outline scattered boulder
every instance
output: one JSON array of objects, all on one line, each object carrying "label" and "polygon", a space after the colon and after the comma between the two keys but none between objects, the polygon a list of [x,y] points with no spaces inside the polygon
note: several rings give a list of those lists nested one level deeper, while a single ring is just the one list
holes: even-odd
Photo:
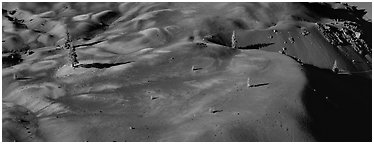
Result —
[{"label": "scattered boulder", "polygon": [[294,43],[295,41],[293,37],[289,37],[289,39],[290,43]]},{"label": "scattered boulder", "polygon": [[200,48],[206,48],[208,46],[204,43],[199,42],[195,44]]},{"label": "scattered boulder", "polygon": [[302,28],[302,32],[300,33],[304,36],[306,36],[310,33],[306,28]]}]

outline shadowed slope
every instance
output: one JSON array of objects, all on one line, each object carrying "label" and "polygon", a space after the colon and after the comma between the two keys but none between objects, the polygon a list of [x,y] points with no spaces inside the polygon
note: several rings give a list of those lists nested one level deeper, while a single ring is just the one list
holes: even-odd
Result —
[{"label": "shadowed slope", "polygon": [[304,64],[303,68],[308,79],[309,83],[304,92],[303,101],[305,107],[311,119],[310,123],[306,123],[314,137],[319,141],[371,141],[371,128],[372,124],[371,111],[372,104],[371,103],[372,98],[371,91],[371,79],[366,78],[354,75],[338,75],[327,69],[323,69],[310,65]]}]

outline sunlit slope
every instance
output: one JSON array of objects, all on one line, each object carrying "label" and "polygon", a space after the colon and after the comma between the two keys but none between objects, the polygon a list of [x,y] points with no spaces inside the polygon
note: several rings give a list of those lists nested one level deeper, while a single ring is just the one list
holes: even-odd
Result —
[{"label": "sunlit slope", "polygon": [[[262,52],[257,50],[242,52],[218,45],[209,45],[202,47],[193,43],[187,43],[156,50],[151,50],[147,53],[139,55],[135,62],[116,66],[106,69],[89,68],[94,74],[88,72],[76,72],[83,68],[78,68],[70,73],[59,73],[66,67],[61,67],[54,78],[63,91],[51,87],[54,93],[49,95],[38,96],[49,90],[38,87],[25,86],[22,90],[15,90],[2,99],[24,106],[39,116],[38,128],[42,137],[49,141],[125,141],[239,141],[270,141],[313,140],[305,130],[299,127],[300,123],[297,117],[306,117],[300,99],[306,80],[300,66],[290,58],[277,53]],[[58,125],[75,125],[61,129]],[[41,110],[33,103],[47,107]],[[23,94],[26,96],[20,97],[12,93]],[[255,135],[248,137],[248,130]],[[45,101],[52,102],[48,107]],[[250,127],[244,127],[240,125],[250,125]],[[111,136],[106,136],[110,130]],[[30,93],[32,89],[37,92]],[[128,129],[132,126],[136,129]]]}]

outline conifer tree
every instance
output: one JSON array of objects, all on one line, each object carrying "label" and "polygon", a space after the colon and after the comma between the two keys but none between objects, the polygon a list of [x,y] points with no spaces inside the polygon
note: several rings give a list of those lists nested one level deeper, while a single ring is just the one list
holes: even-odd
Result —
[{"label": "conifer tree", "polygon": [[332,70],[334,73],[338,73],[339,72],[339,68],[337,66],[337,61],[335,60],[333,65]]},{"label": "conifer tree", "polygon": [[234,49],[237,49],[238,48],[237,44],[237,40],[235,31],[233,31],[231,39],[232,41],[232,46],[230,46]]},{"label": "conifer tree", "polygon": [[76,49],[75,48],[72,44],[72,39],[71,41],[70,35],[67,29],[66,34],[67,36],[66,41],[64,45],[64,48],[69,49],[69,61],[70,61],[73,68],[76,68],[78,63],[79,63],[77,59]]},{"label": "conifer tree", "polygon": [[252,87],[252,86],[249,76],[247,79],[247,87]]}]

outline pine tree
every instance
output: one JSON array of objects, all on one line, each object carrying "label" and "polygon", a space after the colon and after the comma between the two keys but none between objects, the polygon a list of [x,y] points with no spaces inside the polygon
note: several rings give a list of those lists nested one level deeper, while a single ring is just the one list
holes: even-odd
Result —
[{"label": "pine tree", "polygon": [[66,41],[64,45],[64,48],[69,49],[69,60],[71,63],[73,68],[76,68],[77,67],[76,63],[77,64],[79,63],[77,59],[76,49],[75,48],[72,44],[72,39],[71,41],[70,35],[68,31],[68,29],[66,33],[67,36]]},{"label": "pine tree", "polygon": [[237,40],[235,31],[233,31],[231,39],[232,41],[232,46],[230,46],[234,49],[237,49],[238,48],[237,44]]},{"label": "pine tree", "polygon": [[13,79],[16,80],[18,79],[18,76],[15,72],[13,75]]},{"label": "pine tree", "polygon": [[252,87],[252,86],[249,76],[247,79],[247,87]]},{"label": "pine tree", "polygon": [[333,65],[332,70],[334,73],[338,73],[339,72],[339,68],[337,66],[337,61],[335,60]]}]

